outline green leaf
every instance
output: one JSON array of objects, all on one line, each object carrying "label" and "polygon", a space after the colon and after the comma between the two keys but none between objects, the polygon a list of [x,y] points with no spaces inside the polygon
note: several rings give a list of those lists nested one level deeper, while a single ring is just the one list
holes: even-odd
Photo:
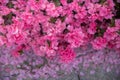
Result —
[{"label": "green leaf", "polygon": [[103,36],[105,31],[107,30],[99,28],[98,27],[97,31],[94,36],[96,39],[96,37]]},{"label": "green leaf", "polygon": [[4,24],[7,25],[11,25],[13,23],[12,20],[13,16],[17,16],[11,12],[9,14],[5,15],[2,17],[4,20]]},{"label": "green leaf", "polygon": [[21,55],[24,53],[23,50],[18,51],[20,54]]},{"label": "green leaf", "polygon": [[10,1],[5,5],[9,8],[14,8],[14,4]]},{"label": "green leaf", "polygon": [[24,61],[24,64],[29,65],[29,62],[28,61]]},{"label": "green leaf", "polygon": [[78,2],[79,7],[80,6],[83,6],[85,3],[85,1],[81,1],[83,2]]},{"label": "green leaf", "polygon": [[63,22],[64,22],[66,18],[66,16],[61,16],[59,17],[62,23]]},{"label": "green leaf", "polygon": [[64,75],[64,71],[60,70],[58,71],[57,72],[57,73],[59,76]]},{"label": "green leaf", "polygon": [[57,19],[56,17],[51,17],[50,19],[50,23],[55,23]]},{"label": "green leaf", "polygon": [[60,0],[53,0],[53,1],[55,5],[56,6],[60,6],[61,5]]},{"label": "green leaf", "polygon": [[74,1],[72,0],[67,0],[67,3],[72,3]]},{"label": "green leaf", "polygon": [[51,42],[50,40],[49,40],[47,40],[47,43],[50,48]]},{"label": "green leaf", "polygon": [[115,26],[115,19],[113,18],[112,17],[110,26],[113,27]]},{"label": "green leaf", "polygon": [[63,34],[67,34],[69,31],[67,28],[63,30]]},{"label": "green leaf", "polygon": [[44,64],[39,64],[35,66],[38,68],[40,68],[44,66]]},{"label": "green leaf", "polygon": [[99,3],[101,4],[103,4],[107,1],[105,0],[100,0]]},{"label": "green leaf", "polygon": [[120,36],[120,30],[116,32],[119,34]]}]

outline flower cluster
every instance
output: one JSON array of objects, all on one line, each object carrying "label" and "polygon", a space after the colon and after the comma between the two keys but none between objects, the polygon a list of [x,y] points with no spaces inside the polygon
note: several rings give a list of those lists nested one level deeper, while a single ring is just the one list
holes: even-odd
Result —
[{"label": "flower cluster", "polygon": [[93,50],[99,50],[110,49],[119,51],[115,53],[120,53],[120,17],[119,13],[120,11],[119,0],[113,1],[115,0],[0,0],[0,46],[4,46],[8,49],[11,49],[8,53],[17,58],[22,56],[24,51],[29,51],[31,50],[38,56],[47,58],[49,60],[54,60],[54,58],[59,59],[58,62],[69,63],[73,61],[75,61],[73,60],[79,56],[77,56],[78,54],[73,50],[77,48],[81,48],[84,46],[92,45]]},{"label": "flower cluster", "polygon": [[[110,0],[106,0],[105,2],[94,1],[70,0],[58,0],[54,1],[42,0],[30,0],[26,1],[22,0],[12,1],[7,0],[2,2],[1,1],[0,7],[1,11],[0,12],[1,13],[0,18],[1,23],[0,28],[0,34],[1,32],[0,38],[0,42],[1,46],[6,45],[10,47],[16,44],[16,49],[18,49],[17,47],[24,47],[20,50],[29,49],[33,49],[36,55],[37,54],[41,56],[54,57],[55,55],[59,55],[63,52],[60,52],[62,48],[60,47],[64,47],[64,51],[68,46],[73,49],[79,47],[83,45],[86,45],[90,43],[92,44],[94,49],[100,49],[107,48],[109,47],[109,43],[114,40],[116,43],[116,38],[120,37],[119,33],[120,27],[119,25],[120,21],[119,19],[114,20],[114,10],[115,12],[114,6],[114,2]],[[116,48],[114,49],[118,48],[120,47],[114,47]],[[63,44],[61,43],[66,42]],[[117,45],[119,44],[114,44]]]}]

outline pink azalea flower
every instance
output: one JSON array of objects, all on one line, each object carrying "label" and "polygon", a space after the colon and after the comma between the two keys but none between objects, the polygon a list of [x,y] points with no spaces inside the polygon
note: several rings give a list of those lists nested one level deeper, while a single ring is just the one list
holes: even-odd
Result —
[{"label": "pink azalea flower", "polygon": [[60,0],[60,1],[62,4],[63,5],[67,5],[67,0]]},{"label": "pink azalea flower", "polygon": [[52,16],[53,17],[58,17],[59,16],[59,12],[58,14],[57,8],[56,8],[54,3],[50,3],[49,5],[48,3],[46,10],[48,15]]},{"label": "pink azalea flower", "polygon": [[97,14],[91,14],[91,17],[90,15],[89,20],[94,21],[97,19],[100,20],[101,19],[99,15]]},{"label": "pink azalea flower", "polygon": [[12,51],[12,55],[17,58],[18,57],[20,56],[20,53],[16,51]]},{"label": "pink azalea flower", "polygon": [[120,19],[116,19],[115,22],[115,26],[119,28],[117,29],[120,29]]},{"label": "pink azalea flower", "polygon": [[0,35],[0,46],[5,45],[3,44],[7,43],[7,39],[3,36]]},{"label": "pink azalea flower", "polygon": [[0,10],[0,14],[6,15],[10,13],[12,11],[10,9],[4,6],[0,6],[0,8],[3,10]]},{"label": "pink azalea flower", "polygon": [[45,54],[45,52],[46,50],[44,46],[38,47],[40,46],[35,46],[34,44],[34,47],[32,47],[33,50],[36,55],[40,56],[44,56]]},{"label": "pink azalea flower", "polygon": [[62,62],[68,63],[72,61],[75,57],[75,54],[73,50],[69,47],[66,48],[66,49],[60,52],[60,58]]},{"label": "pink azalea flower", "polygon": [[96,32],[96,28],[97,30],[96,25],[93,21],[91,24],[90,22],[90,27],[89,27],[87,32],[90,34],[95,34]]},{"label": "pink azalea flower", "polygon": [[109,26],[104,34],[104,39],[105,37],[108,41],[113,40],[118,36],[117,31],[116,33],[117,29],[116,31],[115,27],[111,28],[110,29]]},{"label": "pink azalea flower", "polygon": [[80,7],[77,9],[78,13],[76,16],[75,14],[75,18],[78,18],[83,19],[85,16],[86,18],[87,12],[85,7]]},{"label": "pink azalea flower", "polygon": [[18,51],[20,51],[24,48],[22,46],[18,46],[12,51],[12,55],[17,58],[18,57],[19,57],[21,53]]},{"label": "pink azalea flower", "polygon": [[100,8],[99,15],[106,18],[107,19],[111,19],[113,15],[110,8],[107,8],[104,6]]},{"label": "pink azalea flower", "polygon": [[102,49],[106,47],[107,43],[106,39],[101,37],[97,37],[96,39],[91,42],[94,49],[98,49],[96,50]]},{"label": "pink azalea flower", "polygon": [[109,8],[113,9],[115,5],[113,1],[114,0],[108,0],[106,1],[107,3]]},{"label": "pink azalea flower", "polygon": [[0,25],[0,34],[1,32],[3,36],[4,33],[4,36],[7,32],[6,27]]},{"label": "pink azalea flower", "polygon": [[84,41],[85,35],[82,31],[81,29],[76,29],[68,33],[65,37],[66,40],[70,43],[72,48],[79,47],[81,45],[83,45]]},{"label": "pink azalea flower", "polygon": [[25,40],[26,34],[23,32],[22,31],[20,28],[21,27],[15,26],[9,26],[8,29],[8,33],[5,35],[7,35],[8,41],[10,44],[13,43],[21,44],[25,42]]}]

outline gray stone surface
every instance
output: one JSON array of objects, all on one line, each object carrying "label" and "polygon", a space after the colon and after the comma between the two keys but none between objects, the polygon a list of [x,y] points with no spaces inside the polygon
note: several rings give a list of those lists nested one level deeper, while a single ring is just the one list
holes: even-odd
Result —
[{"label": "gray stone surface", "polygon": [[90,74],[90,70],[89,69],[85,71],[82,71],[86,74],[83,76],[78,76],[78,74],[74,73],[74,72],[68,75],[65,75],[61,77],[58,79],[51,78],[45,79],[39,79],[42,80],[120,80],[120,74],[116,74],[115,69],[111,70],[113,71],[107,72],[101,68],[100,68],[96,69],[96,70],[95,74]]}]

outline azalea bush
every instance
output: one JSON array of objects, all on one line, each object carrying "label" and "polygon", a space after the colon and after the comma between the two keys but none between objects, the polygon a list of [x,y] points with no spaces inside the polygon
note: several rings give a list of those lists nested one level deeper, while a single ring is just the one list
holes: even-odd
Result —
[{"label": "azalea bush", "polygon": [[[8,68],[9,78],[17,76],[20,80],[27,77],[36,78],[41,77],[47,77],[49,76],[56,77],[62,73],[58,72],[63,69],[64,73],[75,70],[79,70],[79,66],[80,64],[85,68],[92,64],[94,68],[101,63],[105,63],[104,68],[108,71],[119,64],[120,64],[120,0],[0,0],[0,44],[2,51],[0,54],[1,64],[6,70],[5,65],[10,65],[15,68],[13,69],[10,67]],[[107,63],[113,66],[108,67]],[[25,76],[27,72],[28,76]]]}]

